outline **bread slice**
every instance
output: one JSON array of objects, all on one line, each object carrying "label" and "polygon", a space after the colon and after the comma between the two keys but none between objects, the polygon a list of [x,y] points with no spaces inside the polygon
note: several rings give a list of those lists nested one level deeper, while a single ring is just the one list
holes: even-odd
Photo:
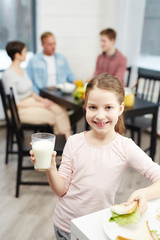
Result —
[{"label": "bread slice", "polygon": [[156,240],[155,236],[154,238],[153,236],[148,225],[148,221],[144,222],[133,234],[134,235],[129,237],[131,238],[126,238],[121,236],[117,236],[116,240]]},{"label": "bread slice", "polygon": [[126,238],[125,238],[121,236],[117,236],[116,240],[132,240],[134,239]]},{"label": "bread slice", "polygon": [[121,236],[117,236],[116,240],[132,240],[134,239],[126,238],[125,238]]},{"label": "bread slice", "polygon": [[138,205],[137,201],[135,201],[129,205],[121,204],[117,204],[111,207],[111,211],[117,213],[119,215],[129,214],[135,211]]}]

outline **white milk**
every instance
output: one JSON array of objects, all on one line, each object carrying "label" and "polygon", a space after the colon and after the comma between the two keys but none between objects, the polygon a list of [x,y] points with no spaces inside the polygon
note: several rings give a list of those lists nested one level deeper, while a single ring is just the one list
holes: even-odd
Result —
[{"label": "white milk", "polygon": [[36,161],[34,165],[34,168],[37,170],[41,171],[49,169],[51,161],[51,157],[53,150],[53,142],[52,142],[48,140],[41,140],[37,141],[38,142],[33,143],[32,147]]}]

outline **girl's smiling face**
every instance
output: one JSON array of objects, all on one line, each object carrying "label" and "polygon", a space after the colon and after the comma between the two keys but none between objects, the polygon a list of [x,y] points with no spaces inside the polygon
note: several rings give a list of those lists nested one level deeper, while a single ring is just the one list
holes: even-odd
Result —
[{"label": "girl's smiling face", "polygon": [[118,118],[122,113],[124,109],[124,103],[120,104],[118,101],[117,95],[113,91],[103,90],[99,88],[93,88],[89,93],[86,106],[86,119],[88,123],[96,134],[110,134],[115,133],[115,126],[118,120]]}]

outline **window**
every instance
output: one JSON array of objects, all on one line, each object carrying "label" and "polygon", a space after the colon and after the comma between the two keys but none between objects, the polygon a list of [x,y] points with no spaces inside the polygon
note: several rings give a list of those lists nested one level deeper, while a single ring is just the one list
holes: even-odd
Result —
[{"label": "window", "polygon": [[146,0],[146,5],[144,21],[143,31],[141,49],[141,54],[152,55],[156,56],[160,56],[160,14],[160,1],[158,0]]},{"label": "window", "polygon": [[10,60],[7,55],[5,49],[5,47],[8,41],[16,40],[21,41],[25,43],[29,52],[35,52],[36,50],[36,42],[35,21],[35,0],[0,0],[0,56],[1,54],[0,61],[0,70],[3,70],[7,68],[10,63]]}]

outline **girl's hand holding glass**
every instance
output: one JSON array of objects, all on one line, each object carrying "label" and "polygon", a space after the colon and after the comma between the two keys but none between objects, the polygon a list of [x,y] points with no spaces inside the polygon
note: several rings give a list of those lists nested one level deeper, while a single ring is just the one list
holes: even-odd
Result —
[{"label": "girl's hand holding glass", "polygon": [[[57,151],[53,151],[52,156],[50,167],[48,170],[49,172],[51,169],[55,170],[56,168],[56,162],[55,158],[57,153],[55,152]],[[30,150],[30,153],[31,157],[30,158],[32,163],[35,164],[36,161],[33,150]],[[32,146],[32,143],[31,144]]]},{"label": "girl's hand holding glass", "polygon": [[34,161],[34,166],[35,170],[40,171],[46,171],[50,168],[51,160],[52,155],[55,144],[55,135],[50,133],[40,132],[41,133],[36,133],[32,134],[31,138],[32,144],[32,148],[34,155],[34,156],[36,159],[35,163]]}]

